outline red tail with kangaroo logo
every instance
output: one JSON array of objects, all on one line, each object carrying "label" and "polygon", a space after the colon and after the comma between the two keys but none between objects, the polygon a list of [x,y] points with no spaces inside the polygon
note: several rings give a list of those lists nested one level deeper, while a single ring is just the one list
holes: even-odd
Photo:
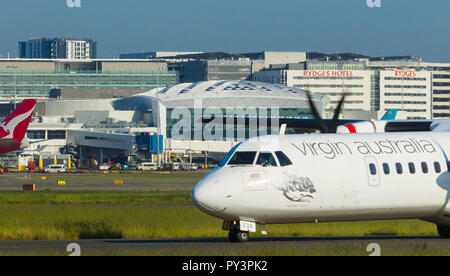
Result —
[{"label": "red tail with kangaroo logo", "polygon": [[27,129],[34,111],[37,101],[36,99],[26,99],[4,120],[0,124],[0,140],[9,139],[20,144],[26,136]]}]

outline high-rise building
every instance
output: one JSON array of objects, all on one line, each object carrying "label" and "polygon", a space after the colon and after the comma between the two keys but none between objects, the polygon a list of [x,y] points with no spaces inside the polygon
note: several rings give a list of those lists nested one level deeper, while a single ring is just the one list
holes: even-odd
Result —
[{"label": "high-rise building", "polygon": [[91,40],[67,40],[66,43],[66,59],[74,60],[87,59],[95,59],[96,57],[96,43]]},{"label": "high-rise building", "polygon": [[330,100],[327,109],[328,113],[332,114],[341,99],[341,95],[345,92],[347,96],[344,107],[344,111],[366,111],[383,113],[389,109],[397,109],[402,112],[406,119],[449,118],[450,73],[446,73],[448,69],[446,64],[436,64],[419,61],[406,60],[384,61],[380,62],[361,59],[362,60],[336,61],[322,61],[310,60],[306,62],[295,64],[286,64],[257,72],[252,75],[252,80],[289,86],[308,90],[314,93],[328,96]]},{"label": "high-rise building", "polygon": [[80,59],[95,59],[97,56],[96,42],[90,39],[79,40],[75,39],[57,38],[32,38],[27,41],[23,41],[18,44],[19,48],[18,52],[19,58],[46,59],[71,59],[75,60]]}]

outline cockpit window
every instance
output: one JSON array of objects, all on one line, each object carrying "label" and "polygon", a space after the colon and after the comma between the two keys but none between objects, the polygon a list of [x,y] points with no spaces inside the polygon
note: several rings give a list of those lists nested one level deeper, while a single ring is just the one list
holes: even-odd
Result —
[{"label": "cockpit window", "polygon": [[275,153],[277,157],[281,167],[288,166],[292,165],[292,162],[290,160],[283,152],[279,151],[277,152],[275,152]]},{"label": "cockpit window", "polygon": [[261,152],[258,157],[257,162],[256,164],[259,165],[266,167],[276,167],[277,165],[272,153],[265,152]]},{"label": "cockpit window", "polygon": [[227,154],[224,158],[219,164],[220,167],[224,167],[230,159],[233,154],[234,154],[237,149],[242,143],[242,142],[238,144],[233,147]]},{"label": "cockpit window", "polygon": [[229,162],[228,165],[253,165],[256,155],[256,152],[249,152],[244,151],[240,152],[236,152]]}]

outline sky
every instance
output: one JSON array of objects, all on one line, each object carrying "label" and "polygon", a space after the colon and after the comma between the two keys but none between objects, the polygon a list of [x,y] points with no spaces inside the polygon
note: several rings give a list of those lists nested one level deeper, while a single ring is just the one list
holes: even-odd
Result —
[{"label": "sky", "polygon": [[179,0],[81,0],[81,8],[69,8],[65,0],[2,0],[0,4],[0,55],[17,57],[17,43],[33,37],[58,37],[93,38],[98,44],[98,58],[118,58],[121,53],[157,51],[200,51],[211,52],[220,51],[238,53],[265,51],[300,51],[333,53],[340,52],[353,52],[374,56],[413,55],[423,57],[424,61],[450,62],[450,0],[381,0],[381,8],[369,8],[366,0]]}]

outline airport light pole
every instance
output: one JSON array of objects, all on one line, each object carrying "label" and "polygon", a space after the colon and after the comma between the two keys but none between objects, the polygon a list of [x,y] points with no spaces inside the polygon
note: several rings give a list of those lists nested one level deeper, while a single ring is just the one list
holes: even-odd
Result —
[{"label": "airport light pole", "polygon": [[[405,73],[401,72],[402,79],[401,80],[401,87],[402,103],[402,107],[401,109],[403,113],[404,109],[404,74]],[[406,68],[402,68],[402,71],[406,70],[404,69]]]},{"label": "airport light pole", "polygon": [[17,101],[17,88],[16,90],[17,82],[16,69],[14,69],[14,109],[16,109]]},{"label": "airport light pole", "polygon": [[[16,108],[17,102],[17,68],[19,67],[15,65],[10,67],[13,71],[12,72],[13,83],[14,99],[14,109]],[[9,86],[9,92],[11,92],[11,86]]]},{"label": "airport light pole", "polygon": [[[345,92],[344,76],[344,61],[341,60],[340,64],[339,65],[341,72],[342,89],[342,93],[344,96]],[[337,108],[337,107],[338,106],[334,107]]]},{"label": "airport light pole", "polygon": [[[157,131],[157,161],[158,167],[159,169],[161,164],[160,159],[160,144],[159,139],[161,131],[160,132],[161,124],[160,114],[157,114],[157,121],[158,119],[157,126],[158,124]],[[157,82],[157,112],[160,113],[159,92],[159,72],[156,72]]]}]

